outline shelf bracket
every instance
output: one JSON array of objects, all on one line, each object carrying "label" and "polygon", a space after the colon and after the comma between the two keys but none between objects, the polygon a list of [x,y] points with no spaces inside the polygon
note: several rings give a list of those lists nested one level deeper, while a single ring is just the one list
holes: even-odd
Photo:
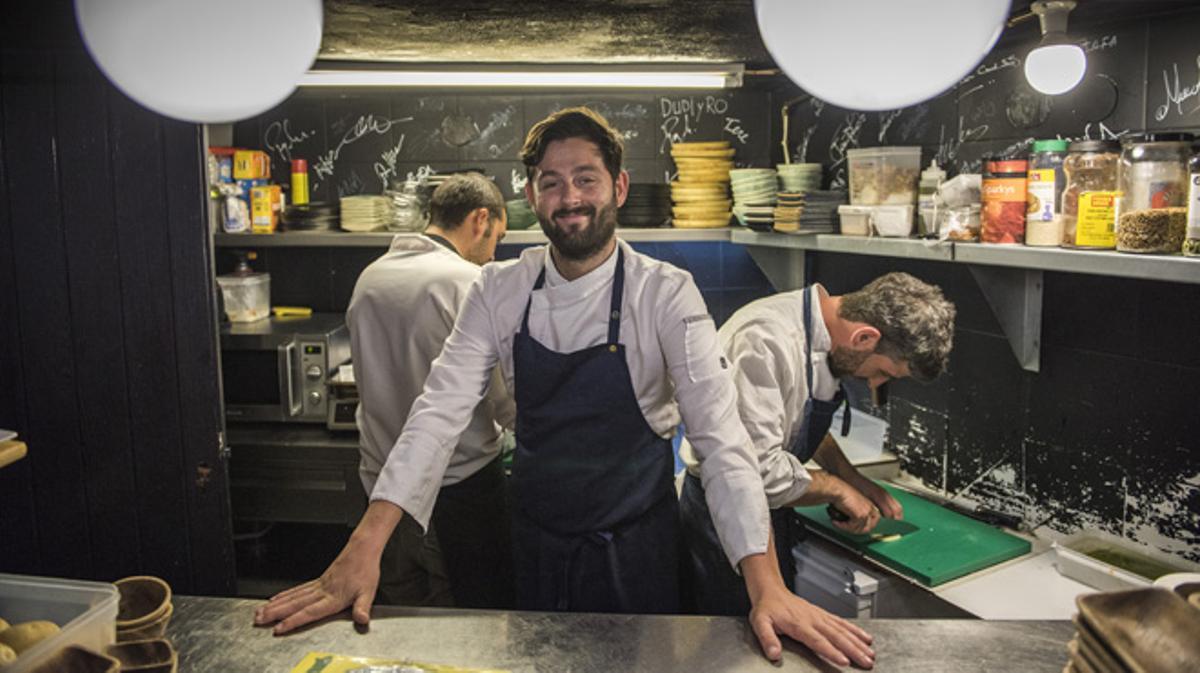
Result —
[{"label": "shelf bracket", "polygon": [[1040,356],[1043,289],[1043,271],[1039,269],[1027,269],[971,264],[967,266],[975,278],[1009,342],[1013,352],[1022,368],[1037,373],[1040,369]]},{"label": "shelf bracket", "polygon": [[777,291],[781,292],[804,288],[806,284],[806,250],[793,248],[783,248],[752,245],[745,245],[747,252]]}]

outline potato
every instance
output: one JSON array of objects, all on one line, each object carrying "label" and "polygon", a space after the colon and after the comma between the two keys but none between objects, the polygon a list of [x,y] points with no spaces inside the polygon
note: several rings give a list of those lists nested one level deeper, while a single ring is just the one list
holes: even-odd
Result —
[{"label": "potato", "polygon": [[59,632],[59,626],[53,622],[38,620],[14,625],[5,630],[0,632],[0,643],[8,646],[19,655],[40,641]]},{"label": "potato", "polygon": [[7,645],[3,644],[0,644],[0,666],[3,666],[16,660],[17,654],[15,650]]}]

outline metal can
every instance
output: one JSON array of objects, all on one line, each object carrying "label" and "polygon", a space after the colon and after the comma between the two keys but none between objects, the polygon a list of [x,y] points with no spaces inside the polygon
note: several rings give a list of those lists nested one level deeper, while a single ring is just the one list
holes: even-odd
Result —
[{"label": "metal can", "polygon": [[1018,244],[1024,243],[1027,205],[1026,191],[1028,162],[1024,159],[1010,159],[995,157],[985,159],[982,186],[981,242],[988,243]]}]

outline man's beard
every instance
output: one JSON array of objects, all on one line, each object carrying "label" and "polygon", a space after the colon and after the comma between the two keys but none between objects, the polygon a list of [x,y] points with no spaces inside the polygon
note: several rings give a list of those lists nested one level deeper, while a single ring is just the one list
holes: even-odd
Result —
[{"label": "man's beard", "polygon": [[830,353],[828,359],[828,367],[835,378],[841,378],[853,375],[872,353],[872,351],[857,351],[841,346],[834,348]]},{"label": "man's beard", "polygon": [[[548,219],[538,213],[538,219],[542,230],[556,250],[564,258],[575,261],[588,259],[602,250],[613,236],[617,223],[617,207],[614,199],[597,211],[594,206],[583,206],[571,209],[561,209],[554,211]],[[554,222],[554,218],[568,215],[585,215],[589,218],[587,225],[571,232],[559,228]]]}]

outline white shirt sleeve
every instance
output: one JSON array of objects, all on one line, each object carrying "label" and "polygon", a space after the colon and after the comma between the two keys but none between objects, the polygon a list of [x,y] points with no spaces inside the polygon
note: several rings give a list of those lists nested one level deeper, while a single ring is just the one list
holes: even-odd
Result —
[{"label": "white shirt sleeve", "polygon": [[787,451],[786,445],[791,439],[791,428],[787,426],[787,405],[785,394],[792,399],[807,399],[808,393],[803,377],[798,375],[798,368],[805,366],[789,355],[796,348],[795,344],[782,343],[765,322],[750,322],[743,326],[727,341],[726,350],[731,362],[737,395],[738,413],[754,446],[769,506],[779,508],[797,500],[811,484],[811,476],[797,457]]},{"label": "white shirt sleeve", "polygon": [[395,504],[426,529],[446,469],[460,436],[471,420],[475,409],[487,390],[498,359],[497,342],[486,302],[483,297],[484,274],[472,284],[450,335],[441,353],[433,364],[422,393],[414,403],[401,434],[391,451],[371,496],[371,500],[386,500]]},{"label": "white shirt sleeve", "polygon": [[714,323],[696,286],[688,277],[675,292],[663,292],[666,305],[658,305],[660,343],[686,430],[687,438],[700,464],[701,480],[715,528],[728,559],[736,571],[741,560],[747,556],[768,551],[769,515],[756,458],[749,438],[737,414],[735,391],[726,360],[722,355]]}]

